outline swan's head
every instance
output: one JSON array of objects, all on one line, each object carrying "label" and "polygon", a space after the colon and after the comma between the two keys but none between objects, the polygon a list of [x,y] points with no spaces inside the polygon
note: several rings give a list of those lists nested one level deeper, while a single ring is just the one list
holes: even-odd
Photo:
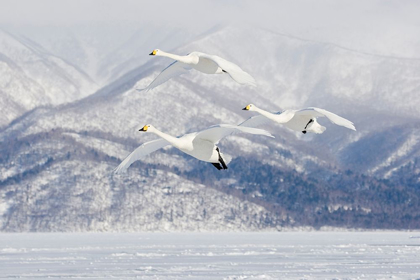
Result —
[{"label": "swan's head", "polygon": [[253,111],[255,109],[255,105],[251,104],[248,105],[241,110],[246,110]]},{"label": "swan's head", "polygon": [[148,55],[154,55],[152,56],[159,55],[160,50],[159,49],[155,49]]},{"label": "swan's head", "polygon": [[150,131],[149,132],[153,129],[153,126],[148,124],[148,125],[143,126],[140,130],[139,128],[139,131],[146,132]]}]

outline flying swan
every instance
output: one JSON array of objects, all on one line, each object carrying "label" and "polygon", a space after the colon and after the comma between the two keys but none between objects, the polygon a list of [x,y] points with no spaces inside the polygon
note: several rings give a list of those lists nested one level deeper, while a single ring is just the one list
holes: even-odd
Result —
[{"label": "flying swan", "polygon": [[146,125],[138,131],[149,132],[158,135],[161,139],[150,141],[143,144],[136,149],[128,156],[122,162],[114,171],[116,174],[121,173],[128,169],[131,164],[136,161],[143,158],[147,155],[168,145],[171,145],[185,153],[190,155],[202,161],[209,162],[219,170],[228,168],[227,165],[231,158],[222,154],[216,144],[223,138],[232,134],[240,132],[263,135],[273,137],[269,132],[261,129],[225,124],[219,124],[198,132],[189,133],[179,137],[174,137],[160,131],[151,125]]},{"label": "flying swan", "polygon": [[257,127],[270,120],[282,124],[291,129],[296,131],[300,131],[304,134],[311,132],[319,134],[323,133],[326,129],[325,127],[320,125],[317,121],[317,117],[326,117],[333,123],[347,128],[356,131],[354,124],[350,121],[333,113],[323,109],[311,107],[299,110],[286,110],[282,112],[272,113],[266,111],[259,108],[253,104],[248,104],[243,110],[255,111],[261,115],[254,116],[241,123],[240,126],[253,127]]},{"label": "flying swan", "polygon": [[242,70],[239,66],[220,57],[199,52],[193,52],[185,56],[181,56],[168,53],[158,49],[156,49],[148,55],[169,57],[170,58],[176,60],[162,71],[151,83],[146,89],[146,91],[150,90],[164,83],[170,79],[185,73],[193,68],[201,72],[208,74],[221,74],[226,73],[230,75],[232,79],[241,84],[256,86],[255,79],[249,74]]}]

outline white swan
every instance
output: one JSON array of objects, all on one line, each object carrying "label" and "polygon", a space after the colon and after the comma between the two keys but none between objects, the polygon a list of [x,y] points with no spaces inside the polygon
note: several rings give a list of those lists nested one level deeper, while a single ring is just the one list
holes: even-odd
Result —
[{"label": "white swan", "polygon": [[185,56],[181,56],[168,53],[158,49],[156,49],[148,55],[169,57],[170,58],[176,60],[162,71],[151,83],[146,89],[147,91],[156,87],[172,78],[187,72],[193,68],[201,72],[208,74],[217,74],[228,73],[237,83],[242,84],[256,86],[255,79],[249,74],[242,70],[239,66],[220,57],[199,52],[193,52]]},{"label": "white swan", "polygon": [[162,138],[160,139],[151,141],[143,144],[133,151],[114,171],[116,173],[120,173],[124,171],[134,162],[157,150],[166,146],[171,145],[177,148],[183,152],[203,161],[212,163],[218,170],[223,169],[227,169],[227,165],[230,160],[230,157],[224,156],[216,145],[222,138],[237,132],[242,132],[263,135],[273,137],[269,132],[261,129],[224,124],[220,124],[208,128],[199,132],[190,133],[179,137],[174,137],[160,131],[151,125],[146,125],[138,131],[151,132]]},{"label": "white swan", "polygon": [[263,110],[252,104],[248,104],[243,110],[255,111],[260,114],[252,117],[240,124],[240,126],[252,127],[256,127],[261,125],[269,120],[282,124],[291,129],[297,131],[301,131],[302,133],[311,132],[319,134],[323,133],[326,129],[325,127],[320,125],[317,121],[317,117],[326,117],[333,123],[347,128],[356,131],[354,124],[350,121],[326,110],[314,107],[310,107],[299,110],[286,110],[282,112],[272,113]]}]

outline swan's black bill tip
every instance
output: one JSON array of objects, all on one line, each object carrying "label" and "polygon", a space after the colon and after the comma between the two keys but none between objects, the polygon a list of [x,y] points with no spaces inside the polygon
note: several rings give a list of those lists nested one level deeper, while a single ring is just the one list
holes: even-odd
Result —
[{"label": "swan's black bill tip", "polygon": [[304,134],[308,133],[306,131],[302,131],[303,135]]},{"label": "swan's black bill tip", "polygon": [[248,110],[245,106],[242,110]]},{"label": "swan's black bill tip", "polygon": [[152,51],[149,55],[155,55]]}]

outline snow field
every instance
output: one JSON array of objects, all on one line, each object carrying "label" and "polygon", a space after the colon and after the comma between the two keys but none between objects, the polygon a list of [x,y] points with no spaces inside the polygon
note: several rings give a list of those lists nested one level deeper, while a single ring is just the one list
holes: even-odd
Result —
[{"label": "snow field", "polygon": [[270,233],[38,233],[0,234],[0,279],[16,278],[25,279],[108,279],[112,278],[123,279],[420,279],[420,233],[404,232],[275,232]]}]

